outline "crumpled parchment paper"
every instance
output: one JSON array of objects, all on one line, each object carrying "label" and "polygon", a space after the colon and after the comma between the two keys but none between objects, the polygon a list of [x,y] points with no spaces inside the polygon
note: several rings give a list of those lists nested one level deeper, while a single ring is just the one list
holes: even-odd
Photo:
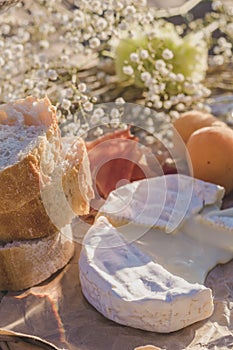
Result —
[{"label": "crumpled parchment paper", "polygon": [[[40,285],[23,292],[9,292],[1,295],[0,312],[0,344],[3,350],[8,349],[16,350],[59,349],[84,350],[130,350],[150,344],[161,349],[173,350],[226,349],[233,349],[233,260],[227,264],[218,266],[210,272],[206,280],[206,285],[213,290],[215,307],[214,313],[210,319],[199,322],[182,330],[168,334],[161,334],[143,331],[119,325],[105,318],[92,307],[85,299],[82,294],[79,281],[78,258],[81,247],[78,243],[75,256],[65,268],[50,279]],[[6,344],[10,347],[3,348],[2,344]]]}]

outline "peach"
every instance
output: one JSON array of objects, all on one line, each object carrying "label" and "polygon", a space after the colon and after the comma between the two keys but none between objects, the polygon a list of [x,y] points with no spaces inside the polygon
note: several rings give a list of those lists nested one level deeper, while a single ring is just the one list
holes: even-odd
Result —
[{"label": "peach", "polygon": [[194,110],[182,114],[180,118],[174,121],[173,124],[174,127],[180,135],[184,142],[185,143],[186,143],[193,132],[201,128],[209,126],[216,126],[214,125],[222,126],[226,126],[225,122],[220,121],[215,117],[211,114],[210,114],[195,110]]},{"label": "peach", "polygon": [[211,126],[209,127],[202,128],[192,133],[187,143],[187,148],[190,158],[190,172],[193,168],[193,174],[196,178],[223,186],[228,194],[233,188],[233,130],[228,127]]}]

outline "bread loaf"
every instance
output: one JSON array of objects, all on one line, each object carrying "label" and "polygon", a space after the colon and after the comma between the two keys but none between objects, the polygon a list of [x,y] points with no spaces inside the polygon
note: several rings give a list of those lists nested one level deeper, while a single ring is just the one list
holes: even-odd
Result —
[{"label": "bread loaf", "polygon": [[72,241],[72,233],[71,226],[67,225],[62,231],[45,238],[18,242],[16,241],[0,246],[0,290],[20,290],[28,288],[45,280],[58,270],[66,265],[73,255],[74,251],[74,245]]},{"label": "bread loaf", "polygon": [[65,265],[73,255],[74,250],[70,223],[75,216],[88,214],[90,206],[90,201],[93,197],[92,183],[88,156],[84,141],[80,139],[71,139],[67,142],[62,142],[54,108],[47,98],[40,100],[30,97],[0,107],[0,145],[1,149],[0,164],[0,290],[19,290],[28,288],[43,281]]},{"label": "bread loaf", "polygon": [[60,149],[61,145],[60,138],[60,132],[56,118],[55,109],[47,98],[39,100],[29,96],[28,98],[0,106],[0,146],[1,150],[0,161],[0,213],[4,213],[17,210],[29,201],[37,197],[40,191],[40,183],[45,183],[53,171],[54,167],[60,156]]},{"label": "bread loaf", "polygon": [[5,242],[24,240],[38,238],[55,234],[59,230],[53,223],[50,219],[44,207],[42,200],[40,196],[36,197],[36,198],[22,206],[19,210],[13,211],[9,213],[0,213],[0,241]]}]

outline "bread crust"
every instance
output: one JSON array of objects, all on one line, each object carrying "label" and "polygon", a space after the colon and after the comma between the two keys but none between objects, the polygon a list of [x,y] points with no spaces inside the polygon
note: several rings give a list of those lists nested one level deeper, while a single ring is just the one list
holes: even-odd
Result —
[{"label": "bread crust", "polygon": [[42,201],[40,196],[27,203],[18,210],[7,213],[0,214],[0,241],[5,242],[18,241],[39,238],[50,236],[56,233],[58,229],[53,223],[50,219],[45,209]]},{"label": "bread crust", "polygon": [[[66,198],[70,206],[76,215],[85,215],[89,213],[90,209],[90,201],[94,198],[94,194],[92,186],[92,181],[90,169],[90,165],[86,147],[85,143],[82,139],[78,138],[73,143],[70,147],[69,152],[65,156],[65,158],[68,162],[68,166],[65,171],[62,179],[62,183]],[[72,155],[75,157],[76,161],[72,160]]]},{"label": "bread crust", "polygon": [[0,290],[10,290],[14,291],[28,288],[40,283],[48,278],[58,270],[64,267],[69,261],[73,255],[74,251],[74,244],[72,241],[72,234],[70,225],[68,225],[63,233],[58,233],[52,236],[41,239],[25,241],[20,243],[16,242],[0,247]]},{"label": "bread crust", "polygon": [[[56,117],[55,110],[48,99],[46,97],[44,100],[45,107],[50,108],[48,116],[40,116],[41,124],[45,126],[45,133],[36,147],[29,153],[16,163],[0,171],[0,213],[6,213],[17,210],[30,201],[39,195],[41,182],[46,181],[47,174],[44,174],[44,168],[42,163],[41,165],[41,160],[45,154],[47,145],[53,144],[54,152],[53,157],[55,162],[58,161],[61,147],[60,131],[58,125]],[[8,116],[4,109],[0,111],[1,113],[0,117],[0,124],[7,125],[7,120],[1,116],[4,115]],[[25,104],[32,104],[36,101],[42,101],[30,97],[25,99]],[[22,99],[8,106],[23,105]],[[29,125],[29,116],[25,114],[25,122]],[[14,125],[11,119],[9,119],[9,125]],[[8,105],[4,105],[6,112]]]}]

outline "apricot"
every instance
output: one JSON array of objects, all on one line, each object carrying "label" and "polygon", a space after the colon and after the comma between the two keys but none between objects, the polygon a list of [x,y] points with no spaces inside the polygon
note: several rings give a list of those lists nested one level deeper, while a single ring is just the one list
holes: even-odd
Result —
[{"label": "apricot", "polygon": [[211,114],[202,112],[200,111],[194,110],[192,111],[186,112],[182,114],[180,118],[174,121],[173,124],[174,127],[180,135],[184,142],[185,143],[186,143],[193,132],[201,128],[211,126],[217,125],[220,126],[226,126],[225,122],[220,121],[215,117]]},{"label": "apricot", "polygon": [[187,143],[187,150],[190,157],[190,162],[189,166],[191,171],[193,170],[194,177],[212,183],[223,186],[228,194],[233,188],[233,130],[228,127],[211,126],[209,127],[202,128],[192,133]]}]

